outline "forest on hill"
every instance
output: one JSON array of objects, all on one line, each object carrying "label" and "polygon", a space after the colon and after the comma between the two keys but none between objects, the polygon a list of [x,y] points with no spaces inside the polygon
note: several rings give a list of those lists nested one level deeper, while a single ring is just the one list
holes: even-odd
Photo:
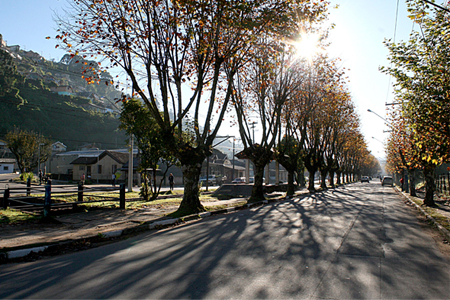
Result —
[{"label": "forest on hill", "polygon": [[[116,103],[122,94],[111,85],[104,82],[111,82],[111,75],[105,71],[100,74],[100,83],[88,84],[82,77],[82,72],[84,68],[97,62],[83,60],[78,57],[65,56],[59,63],[48,61],[42,58],[34,59],[26,56],[27,52],[21,51],[11,53],[0,49],[0,140],[15,127],[36,132],[48,138],[53,142],[59,141],[65,144],[69,150],[74,150],[86,144],[93,144],[102,149],[122,148],[126,146],[126,134],[118,129],[120,123],[118,117],[122,105]],[[70,87],[71,94],[61,95],[54,91],[58,87]]]}]

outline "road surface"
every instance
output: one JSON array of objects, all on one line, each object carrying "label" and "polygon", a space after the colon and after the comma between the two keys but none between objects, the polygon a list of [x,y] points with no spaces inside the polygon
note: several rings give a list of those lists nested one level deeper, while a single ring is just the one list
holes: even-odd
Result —
[{"label": "road surface", "polygon": [[77,253],[60,256],[31,263],[1,265],[0,271],[0,298],[25,298],[44,299],[65,298],[178,299],[182,298],[247,299],[275,298],[320,299],[448,299],[450,295],[450,264],[435,247],[434,240],[423,232],[415,217],[390,187],[382,187],[378,181],[358,183],[306,197],[217,216],[156,232],[150,232],[113,244]]}]

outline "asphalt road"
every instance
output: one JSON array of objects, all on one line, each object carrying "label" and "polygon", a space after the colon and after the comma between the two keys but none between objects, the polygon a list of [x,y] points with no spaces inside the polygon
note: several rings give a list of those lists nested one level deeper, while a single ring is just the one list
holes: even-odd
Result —
[{"label": "asphalt road", "polygon": [[30,263],[2,265],[0,271],[0,298],[32,298],[36,299],[65,298],[85,299],[90,298],[153,299],[244,298],[349,299],[448,299],[450,295],[450,264],[435,247],[434,240],[423,232],[415,217],[390,187],[382,187],[378,181],[370,183],[358,183],[301,199],[296,199],[213,217],[174,228],[143,234],[124,241],[85,251]]}]

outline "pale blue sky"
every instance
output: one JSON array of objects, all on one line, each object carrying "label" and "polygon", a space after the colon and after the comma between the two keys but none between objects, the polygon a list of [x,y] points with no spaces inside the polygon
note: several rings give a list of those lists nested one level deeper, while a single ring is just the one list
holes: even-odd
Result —
[{"label": "pale blue sky", "polygon": [[[382,133],[388,128],[381,119],[366,110],[370,109],[385,117],[386,111],[385,102],[392,102],[392,88],[389,88],[389,77],[379,72],[378,67],[388,64],[386,58],[388,53],[382,42],[386,38],[393,38],[396,12],[397,0],[331,0],[332,6],[339,4],[339,9],[330,9],[331,19],[337,26],[331,33],[332,45],[330,49],[331,55],[342,59],[342,66],[351,70],[347,72],[350,78],[350,90],[362,120],[362,130],[369,145],[369,149],[377,157],[385,156],[383,146],[378,140],[384,141],[388,137],[388,133]],[[42,55],[47,59],[54,59],[59,60],[64,54],[63,50],[55,49],[55,39],[46,40],[46,36],[56,37],[56,25],[53,19],[54,11],[60,11],[66,5],[66,0],[0,0],[0,32],[9,45],[20,45],[22,49],[32,50]],[[397,40],[407,40],[413,24],[407,18],[405,0],[400,0],[397,33]],[[229,128],[222,128],[225,134],[229,132]]]}]

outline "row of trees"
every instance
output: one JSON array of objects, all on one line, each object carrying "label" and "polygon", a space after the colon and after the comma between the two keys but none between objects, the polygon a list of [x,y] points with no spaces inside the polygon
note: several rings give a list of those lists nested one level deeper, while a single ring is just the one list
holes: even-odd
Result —
[{"label": "row of trees", "polygon": [[[313,175],[315,170],[341,172],[354,172],[370,161],[348,93],[343,90],[343,76],[329,60],[324,58],[310,65],[295,59],[295,48],[289,43],[301,37],[299,29],[313,30],[313,25],[324,21],[329,3],[325,1],[230,0],[131,0],[73,0],[72,15],[59,18],[59,44],[73,54],[85,57],[99,56],[109,62],[109,67],[118,67],[125,71],[133,87],[133,97],[138,97],[145,103],[148,116],[158,129],[159,139],[182,166],[184,181],[184,195],[179,211],[190,213],[204,211],[198,196],[199,188],[198,183],[202,162],[211,154],[213,142],[226,116],[233,115],[245,147],[244,154],[253,161],[255,168],[255,183],[250,202],[262,199],[262,169],[276,155],[281,162],[285,157],[290,157],[292,174],[303,160]],[[249,125],[258,118],[262,127],[261,143],[257,143],[251,138]],[[300,159],[294,159],[295,146]],[[271,151],[278,145],[278,151]]]},{"label": "row of trees", "polygon": [[447,11],[435,8],[431,8],[422,1],[414,0],[407,1],[410,17],[417,25],[418,29],[411,34],[408,42],[395,43],[387,40],[386,44],[390,52],[391,67],[381,69],[396,79],[395,91],[398,104],[392,112],[391,118],[392,132],[388,142],[388,167],[390,171],[407,172],[411,180],[410,189],[411,194],[415,196],[415,170],[422,170],[426,181],[426,193],[424,204],[429,205],[434,205],[433,195],[435,190],[434,179],[434,169],[438,166],[450,160],[450,51],[448,46],[450,41],[450,19]]}]

